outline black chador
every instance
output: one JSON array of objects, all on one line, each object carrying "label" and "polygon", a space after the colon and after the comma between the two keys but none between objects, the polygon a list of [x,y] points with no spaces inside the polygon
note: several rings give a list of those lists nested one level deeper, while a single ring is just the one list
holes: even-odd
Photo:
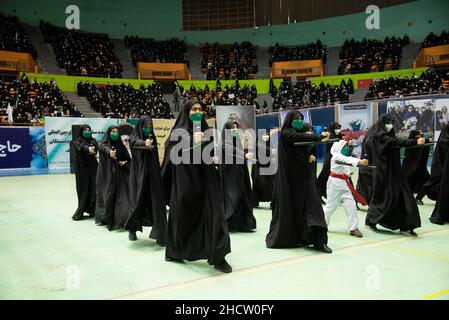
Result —
[{"label": "black chador", "polygon": [[366,225],[371,229],[376,230],[376,224],[379,224],[386,228],[393,230],[400,229],[401,233],[416,236],[416,234],[413,230],[421,226],[421,222],[417,205],[414,199],[412,191],[401,169],[400,156],[400,147],[415,146],[419,140],[413,139],[398,139],[395,135],[393,128],[394,120],[391,115],[387,114],[380,117],[371,129],[372,145],[371,152],[372,158],[372,162],[376,167],[374,171],[374,176],[373,193],[366,218]]},{"label": "black chador", "polygon": [[95,216],[96,224],[101,225],[107,225],[109,230],[123,228],[129,215],[129,177],[131,157],[121,138],[119,131],[119,127],[114,125],[109,128],[102,139],[99,143],[99,165],[97,175],[97,194]]},{"label": "black chador", "polygon": [[219,174],[222,182],[226,217],[228,221],[230,230],[243,231],[250,231],[256,228],[256,220],[253,214],[253,210],[251,198],[251,184],[247,162],[245,157],[247,154],[243,148],[239,134],[238,123],[229,121],[225,124],[222,136],[222,158],[219,167]]},{"label": "black chador", "polygon": [[[405,157],[402,164],[402,170],[405,177],[412,190],[413,193],[418,193],[422,189],[424,184],[427,182],[430,175],[427,169],[427,165],[430,149],[430,147],[424,147],[420,148],[413,148],[405,150]],[[420,132],[416,130],[412,130],[409,135],[408,139],[416,139],[421,137]]]},{"label": "black chador", "polygon": [[[442,129],[441,133],[438,140],[436,148],[434,153],[434,157],[439,157],[435,161],[435,171],[441,172],[439,193],[438,194],[434,210],[430,219],[431,222],[437,224],[443,224],[449,222],[449,125],[445,125]],[[440,166],[440,169],[438,170],[437,166]],[[432,175],[434,170],[432,166]]]},{"label": "black chador", "polygon": [[[356,188],[357,191],[366,201],[369,204],[373,195],[374,176],[375,172],[374,170],[361,166],[359,169],[359,173]],[[371,165],[373,162],[372,149],[374,125],[368,131],[363,141],[362,146],[361,153],[362,151],[361,159],[367,159]]]},{"label": "black chador", "polygon": [[92,218],[95,213],[96,191],[96,179],[98,163],[96,157],[96,153],[98,149],[97,141],[92,136],[92,131],[89,125],[82,125],[78,136],[76,140],[72,142],[76,154],[75,165],[76,187],[78,198],[78,207],[72,218],[74,220],[79,220],[83,218],[83,212],[89,213]]},{"label": "black chador", "polygon": [[[214,165],[205,163],[201,160],[196,164],[186,161],[173,161],[172,156],[180,156],[187,151],[187,158],[191,160],[194,148],[202,148],[206,144],[199,142],[195,143],[193,128],[195,123],[195,131],[203,132],[209,128],[201,113],[201,106],[197,101],[189,100],[184,105],[175,123],[174,127],[166,144],[162,173],[166,195],[170,207],[167,230],[166,247],[166,259],[175,261],[186,260],[190,261],[202,259],[207,259],[208,263],[225,272],[233,271],[224,258],[230,251],[230,240],[223,202],[223,194],[217,170]],[[175,134],[188,144],[187,148],[182,147],[176,151],[178,147],[178,141],[171,141]]]},{"label": "black chador", "polygon": [[132,157],[129,181],[129,198],[130,200],[129,217],[124,227],[129,231],[129,238],[132,242],[137,239],[136,235],[136,231],[142,231],[142,226],[152,226],[150,238],[155,239],[159,245],[165,245],[166,217],[166,212],[159,159],[157,147],[157,140],[154,132],[152,119],[147,116],[141,116],[130,137],[129,141]]},{"label": "black chador", "polygon": [[[256,147],[256,157],[257,161],[252,164],[251,174],[252,184],[252,197],[253,207],[255,208],[259,207],[259,202],[267,202],[272,200],[273,184],[274,175],[267,172],[261,175],[261,168],[265,168],[265,169],[269,167],[274,155],[271,154],[271,139],[270,135],[267,133],[259,137]],[[262,153],[264,157],[261,156]]]},{"label": "black chador", "polygon": [[269,234],[266,237],[266,244],[268,248],[289,248],[307,245],[314,245],[314,248],[327,253],[333,252],[327,245],[327,228],[322,207],[316,185],[316,178],[314,174],[314,164],[310,163],[310,146],[295,146],[295,142],[315,142],[325,139],[326,135],[318,135],[307,133],[303,128],[303,115],[297,111],[290,111],[285,118],[280,134],[278,146],[278,169],[274,177],[273,202],[273,211]]},{"label": "black chador", "polygon": [[439,139],[435,147],[433,155],[431,168],[431,172],[430,176],[428,180],[423,186],[420,192],[417,194],[416,199],[420,205],[422,197],[427,196],[428,198],[435,201],[437,200],[440,192],[441,185],[443,173],[443,169],[446,161],[448,157],[448,153],[449,129],[448,125],[444,125],[441,129]]}]

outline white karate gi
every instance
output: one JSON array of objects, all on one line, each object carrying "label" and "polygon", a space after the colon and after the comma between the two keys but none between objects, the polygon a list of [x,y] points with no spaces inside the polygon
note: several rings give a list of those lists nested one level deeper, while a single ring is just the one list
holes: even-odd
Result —
[{"label": "white karate gi", "polygon": [[[348,231],[352,231],[358,228],[358,214],[355,200],[345,180],[329,176],[327,184],[327,202],[324,208],[324,212],[327,225],[329,225],[330,218],[337,208],[340,203],[341,203],[345,210],[348,220]],[[349,177],[351,173],[352,167],[345,165],[336,164],[336,160],[338,160],[350,164],[353,166],[357,166],[359,159],[352,157],[348,157],[341,154],[341,149],[346,145],[347,141],[341,140],[334,143],[331,149],[331,172],[338,174],[344,174]]]}]

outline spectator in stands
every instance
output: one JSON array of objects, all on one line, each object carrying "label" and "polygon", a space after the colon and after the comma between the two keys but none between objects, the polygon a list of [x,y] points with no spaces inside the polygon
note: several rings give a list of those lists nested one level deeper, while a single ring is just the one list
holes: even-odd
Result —
[{"label": "spectator in stands", "polygon": [[377,80],[374,80],[369,87],[369,91],[364,99],[366,100],[385,98],[392,96],[401,97],[405,95],[413,95],[434,93],[441,92],[445,92],[446,90],[444,86],[444,75],[440,75],[436,72],[423,72],[418,78],[414,73],[410,79],[406,76],[403,79],[401,76],[395,77],[392,76]]},{"label": "spectator in stands", "polygon": [[81,82],[77,84],[78,95],[85,96],[88,100],[93,110],[100,113],[105,117],[112,118],[138,118],[143,115],[147,115],[154,119],[173,119],[174,117],[167,101],[163,99],[160,84],[155,81],[146,87],[142,84],[139,89],[134,88],[131,84],[126,85],[123,83],[119,85],[97,85],[95,82],[91,83],[87,82],[83,83]]},{"label": "spectator in stands", "polygon": [[51,117],[62,117],[64,116],[79,117],[83,116],[74,105],[73,103],[69,102],[63,92],[59,89],[54,80],[52,80],[48,83],[46,82],[38,83],[35,78],[32,83],[22,83],[19,79],[12,82],[0,82],[0,116],[7,116],[7,110],[9,105],[13,107],[13,119],[15,123],[35,124],[34,120],[44,116]]},{"label": "spectator in stands", "polygon": [[318,59],[322,59],[324,64],[326,63],[326,59],[327,51],[326,47],[322,46],[321,41],[319,40],[315,43],[310,43],[305,45],[293,46],[282,46],[277,43],[274,47],[269,47],[269,52],[271,55],[269,62],[269,66],[271,67],[273,62],[284,61],[312,60]]},{"label": "spectator in stands", "polygon": [[21,83],[24,84],[28,84],[30,82],[27,76],[26,77],[26,73],[23,73],[23,74],[20,79]]},{"label": "spectator in stands", "polygon": [[443,30],[440,35],[441,36],[437,36],[432,32],[429,34],[427,36],[424,40],[422,44],[422,48],[430,47],[449,44],[449,33],[444,30]]},{"label": "spectator in stands", "polygon": [[211,90],[207,85],[204,89],[197,89],[192,85],[189,91],[182,91],[183,102],[193,99],[199,101],[203,108],[206,112],[206,116],[211,117],[215,115],[215,105],[256,105],[257,89],[254,84],[250,86],[246,84],[241,87],[237,79],[230,88],[227,84],[222,90],[219,80],[216,83],[216,88]]},{"label": "spectator in stands", "polygon": [[258,66],[256,62],[256,48],[249,42],[243,42],[239,45],[236,41],[232,46],[226,45],[220,45],[216,43],[212,45],[206,44],[200,47],[200,51],[202,54],[202,62],[201,64],[203,73],[206,73],[206,80],[226,79],[248,79],[253,78],[258,71]]},{"label": "spectator in stands", "polygon": [[0,13],[0,50],[24,52],[30,53],[35,60],[37,57],[37,53],[30,39],[26,33],[16,17],[5,16]]},{"label": "spectator in stands", "polygon": [[105,77],[116,78],[120,78],[123,69],[121,64],[117,57],[113,51],[113,43],[106,34],[86,32],[57,27],[45,22],[41,21],[40,28],[46,42],[51,44],[59,67],[64,68],[69,75],[81,75]]},{"label": "spectator in stands", "polygon": [[402,50],[403,46],[407,45],[410,41],[406,35],[402,38],[390,37],[385,37],[384,41],[363,39],[362,41],[346,40],[340,51],[340,64],[338,70],[338,74],[349,73],[373,72],[386,70],[399,69]]},{"label": "spectator in stands", "polygon": [[131,52],[132,59],[134,66],[138,62],[149,62],[172,63],[185,63],[188,67],[190,66],[189,61],[186,55],[187,47],[185,42],[176,38],[163,41],[156,41],[153,39],[142,38],[129,36],[125,36],[124,41],[125,45]]},{"label": "spectator in stands", "polygon": [[314,106],[323,106],[339,102],[341,103],[350,101],[349,100],[348,86],[343,80],[339,86],[332,86],[323,82],[322,81],[318,87],[316,84],[311,83],[310,79],[307,79],[303,82],[299,82],[293,83],[289,81],[285,80],[281,83],[278,90],[273,103],[273,111],[276,111],[280,109],[293,108],[304,108]]}]

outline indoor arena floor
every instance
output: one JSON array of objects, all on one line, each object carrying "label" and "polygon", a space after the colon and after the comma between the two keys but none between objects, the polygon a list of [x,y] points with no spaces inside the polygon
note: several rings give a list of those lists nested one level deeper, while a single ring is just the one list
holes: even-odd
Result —
[{"label": "indoor arena floor", "polygon": [[[349,236],[346,230],[346,215],[341,207],[332,217],[329,234],[329,246],[334,250],[333,254],[320,253],[307,248],[287,249],[267,249],[264,244],[271,217],[268,202],[254,212],[259,226],[254,233],[231,233],[232,253],[226,256],[234,271],[230,274],[222,274],[204,261],[177,263],[164,261],[164,249],[148,238],[149,228],[138,234],[138,241],[130,242],[125,231],[111,231],[95,225],[92,218],[76,222],[70,219],[77,205],[74,174],[50,174],[45,175],[0,177],[0,299],[231,299],[449,299],[449,225],[442,226],[431,224],[428,219],[433,209],[433,202],[425,198],[425,205],[420,207],[422,227],[417,229],[418,239],[385,230],[377,233],[361,228],[365,238],[359,239]],[[362,226],[366,212],[359,211],[360,222]]]}]

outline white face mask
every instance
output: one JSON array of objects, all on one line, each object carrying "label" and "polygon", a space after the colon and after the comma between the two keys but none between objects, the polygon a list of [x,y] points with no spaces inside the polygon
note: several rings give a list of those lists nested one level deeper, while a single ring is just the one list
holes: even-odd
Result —
[{"label": "white face mask", "polygon": [[393,126],[393,124],[385,124],[385,125],[387,132],[390,132],[392,130]]},{"label": "white face mask", "polygon": [[266,142],[267,141],[269,140],[269,136],[267,135],[263,135],[262,138],[262,140]]},{"label": "white face mask", "polygon": [[335,129],[334,131],[336,135],[339,135],[341,131],[340,129]]}]

